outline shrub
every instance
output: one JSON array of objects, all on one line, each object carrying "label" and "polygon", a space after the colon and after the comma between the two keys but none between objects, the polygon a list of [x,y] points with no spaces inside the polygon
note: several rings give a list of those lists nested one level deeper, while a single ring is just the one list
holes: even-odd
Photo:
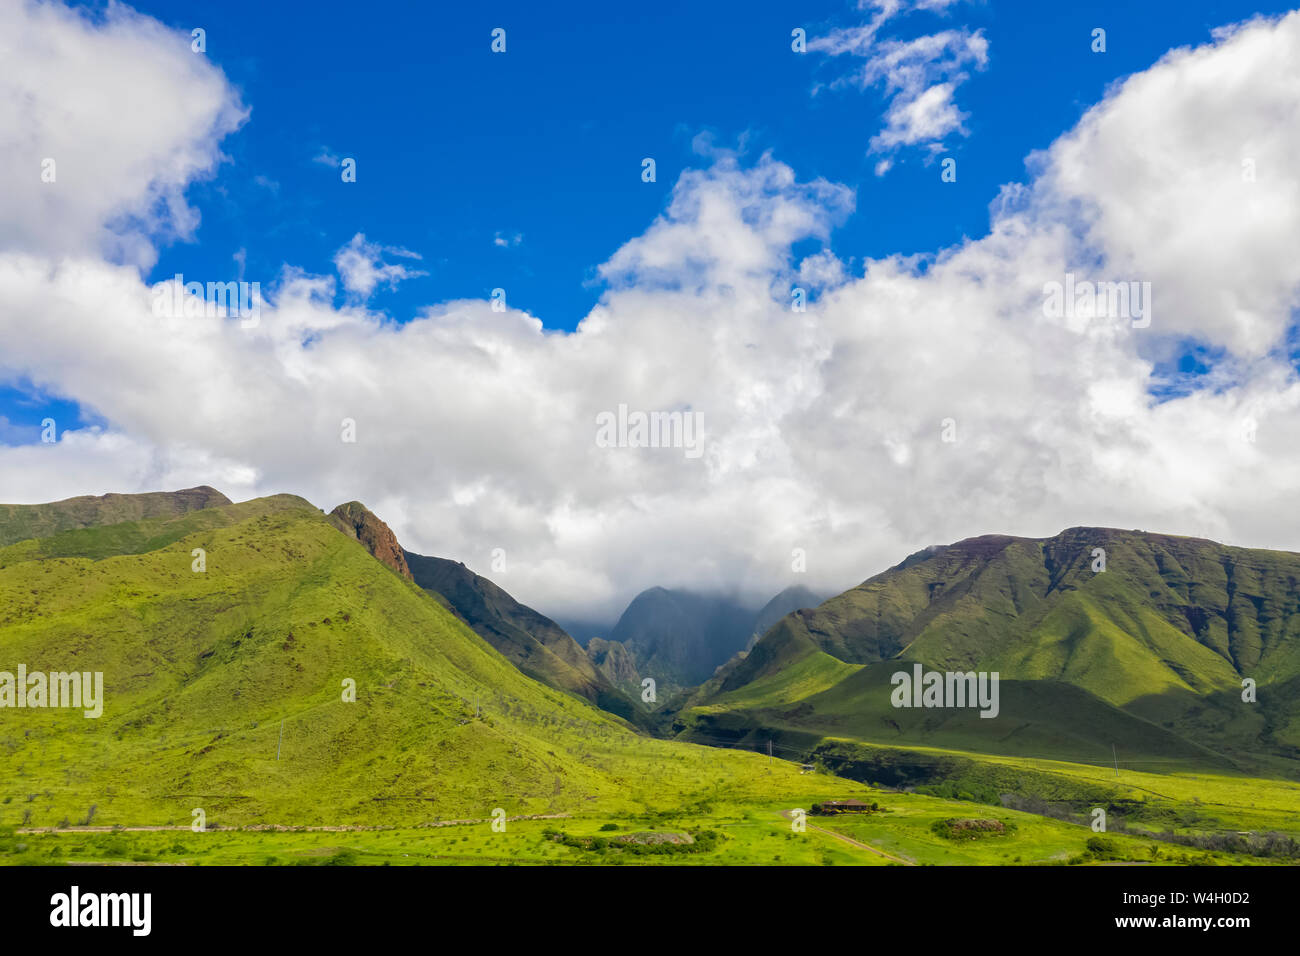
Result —
[{"label": "shrub", "polygon": [[1085,845],[1087,854],[1100,859],[1116,859],[1122,855],[1120,848],[1114,839],[1102,836],[1094,836],[1087,840]]},{"label": "shrub", "polygon": [[937,821],[930,828],[937,835],[949,840],[969,840],[1008,835],[1015,832],[1015,823],[994,819],[970,819],[951,818]]}]

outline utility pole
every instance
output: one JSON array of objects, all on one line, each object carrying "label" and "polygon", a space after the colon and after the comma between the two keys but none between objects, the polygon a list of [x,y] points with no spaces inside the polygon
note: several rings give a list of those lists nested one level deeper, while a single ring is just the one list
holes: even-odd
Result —
[{"label": "utility pole", "polygon": [[772,751],[773,747],[771,739],[769,739],[768,744],[768,748],[769,764],[768,769],[770,773],[772,761]]},{"label": "utility pole", "polygon": [[1117,755],[1115,750],[1115,746],[1116,745],[1112,744],[1113,760],[1114,758],[1115,770],[1116,778],[1119,779],[1117,760]]},{"label": "utility pole", "polygon": [[282,718],[277,746],[277,757],[276,755],[277,762],[280,758],[281,748],[283,733],[284,719]]}]

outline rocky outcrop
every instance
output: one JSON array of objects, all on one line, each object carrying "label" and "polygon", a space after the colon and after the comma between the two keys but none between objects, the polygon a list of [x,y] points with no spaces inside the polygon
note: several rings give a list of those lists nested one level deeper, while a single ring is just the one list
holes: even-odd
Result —
[{"label": "rocky outcrop", "polygon": [[408,580],[413,579],[402,548],[390,528],[361,503],[354,501],[337,506],[330,515],[331,522],[341,531],[356,539],[377,559]]}]

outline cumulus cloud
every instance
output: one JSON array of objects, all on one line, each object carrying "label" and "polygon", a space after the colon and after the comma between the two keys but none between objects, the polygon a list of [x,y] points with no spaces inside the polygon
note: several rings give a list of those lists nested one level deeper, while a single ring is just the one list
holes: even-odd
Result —
[{"label": "cumulus cloud", "polygon": [[98,15],[53,3],[13,2],[0,5],[0,61],[5,62],[0,101],[0,175],[6,185],[0,192],[0,250],[104,255],[143,266],[152,265],[155,253],[149,235],[193,236],[199,216],[184,200],[183,190],[194,180],[211,174],[222,158],[217,144],[249,115],[223,76],[204,55],[191,52],[189,34],[178,33],[121,5],[111,3]]},{"label": "cumulus cloud", "polygon": [[1297,84],[1287,77],[1296,52],[1294,15],[1273,28],[1259,22],[1216,31],[1216,44],[1172,51],[1150,70],[1134,75],[1031,163],[1041,176],[1036,201],[1061,207],[1080,207],[1079,225],[1095,252],[1116,271],[1152,282],[1160,312],[1187,334],[1223,345],[1238,355],[1257,357],[1276,347],[1298,304],[1297,283],[1300,279],[1300,230],[1296,229],[1300,190],[1294,155],[1300,112]]},{"label": "cumulus cloud", "polygon": [[[413,550],[458,558],[548,614],[609,615],[644,586],[735,587],[766,596],[793,581],[792,551],[805,550],[810,586],[847,587],[925,545],[988,532],[1042,535],[1082,523],[1210,535],[1236,543],[1297,549],[1300,525],[1291,501],[1300,478],[1300,384],[1286,354],[1300,280],[1300,168],[1300,87],[1277,79],[1300,54],[1300,15],[1245,24],[1196,49],[1178,50],[1115,88],[1074,127],[1031,160],[1031,178],[996,197],[987,235],[926,256],[861,260],[830,246],[832,227],[854,208],[850,189],[805,178],[770,154],[747,165],[724,151],[679,178],[665,212],[599,267],[604,294],[573,333],[549,332],[535,316],[474,299],[437,303],[403,323],[366,309],[364,296],[390,278],[382,249],[359,235],[343,249],[339,272],[353,297],[336,306],[333,279],[289,267],[269,289],[256,327],[225,317],[155,318],[139,267],[74,243],[59,251],[37,241],[0,250],[0,382],[23,380],[89,408],[108,425],[66,432],[58,444],[0,448],[1,498],[34,501],[66,495],[214,484],[235,498],[289,491],[327,507],[357,497],[372,506]],[[1097,281],[1150,280],[1155,308],[1146,328],[1121,315],[1054,315],[1044,308],[1044,288],[1070,274]],[[702,415],[706,451],[694,459],[678,448],[601,447],[596,417],[620,408]],[[99,130],[103,149],[139,152],[138,206],[174,173],[168,155],[200,155],[209,133],[161,150]],[[1222,357],[1214,372],[1164,402],[1152,397],[1158,363],[1189,340]],[[113,28],[55,16],[47,30],[97,31],[114,43]],[[44,120],[71,141],[80,118],[54,110]],[[209,111],[208,129],[238,101],[224,87]],[[0,103],[13,100],[14,71],[0,74]],[[803,312],[792,306],[794,286],[816,290]],[[112,233],[115,214],[105,207],[94,231]],[[340,441],[342,420],[356,421],[356,443]],[[505,549],[505,572],[489,572],[495,548]],[[1259,175],[1242,179],[1245,149]],[[173,39],[139,22],[165,48]],[[17,163],[7,142],[0,164]]]}]

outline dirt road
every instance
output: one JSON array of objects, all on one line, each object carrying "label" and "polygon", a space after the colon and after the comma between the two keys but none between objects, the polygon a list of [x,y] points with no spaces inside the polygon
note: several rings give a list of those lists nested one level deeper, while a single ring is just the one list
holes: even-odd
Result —
[{"label": "dirt road", "polygon": [[[915,866],[915,863],[890,854],[863,842],[856,840],[834,831],[819,827],[805,820],[805,824],[808,829],[823,833],[856,848],[864,850],[905,866]],[[792,819],[792,811],[783,811],[783,816],[787,819]]]},{"label": "dirt road", "polygon": [[[213,832],[350,832],[429,828],[481,824],[493,822],[490,818],[449,820],[399,826],[395,825],[355,825],[295,826],[276,824],[256,824],[238,827],[225,827],[215,824],[207,826],[207,830]],[[160,826],[90,826],[17,828],[15,834],[59,834],[129,832],[189,831],[193,828],[188,825]],[[506,817],[507,822],[548,819],[566,819],[572,815],[565,813],[552,814],[541,814]]]}]

